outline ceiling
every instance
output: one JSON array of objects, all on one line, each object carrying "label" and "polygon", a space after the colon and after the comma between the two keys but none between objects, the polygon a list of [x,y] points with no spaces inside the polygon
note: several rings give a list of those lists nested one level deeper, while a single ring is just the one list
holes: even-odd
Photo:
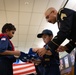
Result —
[{"label": "ceiling", "polygon": [[[17,29],[15,34],[13,38],[12,37],[12,41],[16,49],[16,50],[25,51],[23,52],[28,52],[29,48],[31,48],[42,47],[43,45],[44,44],[42,39],[37,38],[37,34],[42,32],[43,29],[51,29],[53,32],[55,37],[55,35],[56,35],[58,31],[57,24],[53,25],[49,23],[45,20],[44,13],[46,10],[47,9],[50,7],[54,7],[58,10],[63,6],[66,0],[0,0],[0,32],[2,27],[5,23],[11,23],[15,25],[16,29]],[[74,0],[69,0],[68,5],[67,3],[66,7],[76,10],[76,1]],[[66,53],[64,52],[62,53],[60,53],[60,57],[64,56]]]}]

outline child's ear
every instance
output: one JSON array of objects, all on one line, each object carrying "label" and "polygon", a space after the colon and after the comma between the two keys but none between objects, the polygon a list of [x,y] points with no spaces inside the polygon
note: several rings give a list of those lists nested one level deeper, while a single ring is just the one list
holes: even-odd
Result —
[{"label": "child's ear", "polygon": [[53,36],[53,35],[50,36],[52,40]]},{"label": "child's ear", "polygon": [[6,33],[10,30],[6,29]]}]

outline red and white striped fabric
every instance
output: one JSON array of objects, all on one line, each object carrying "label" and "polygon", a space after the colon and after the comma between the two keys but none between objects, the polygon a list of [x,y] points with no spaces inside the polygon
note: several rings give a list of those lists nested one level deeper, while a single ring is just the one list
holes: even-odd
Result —
[{"label": "red and white striped fabric", "polygon": [[35,74],[36,72],[35,67],[33,63],[22,63],[18,64],[13,64],[13,71],[14,75],[25,75],[33,73]]}]

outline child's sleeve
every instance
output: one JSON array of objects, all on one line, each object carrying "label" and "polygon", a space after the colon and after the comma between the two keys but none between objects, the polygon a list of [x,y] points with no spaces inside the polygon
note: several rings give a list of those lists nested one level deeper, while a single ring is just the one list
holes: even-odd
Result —
[{"label": "child's sleeve", "polygon": [[0,53],[1,53],[7,50],[8,44],[8,39],[4,36],[5,37],[0,38]]}]

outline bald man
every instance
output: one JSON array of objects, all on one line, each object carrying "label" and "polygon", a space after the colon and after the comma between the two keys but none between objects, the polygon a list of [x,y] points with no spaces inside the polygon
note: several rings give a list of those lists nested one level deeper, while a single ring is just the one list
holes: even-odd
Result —
[{"label": "bald man", "polygon": [[[76,29],[76,24],[75,26],[76,22],[76,12],[73,10],[65,8],[60,9],[58,13],[57,10],[55,8],[51,7],[52,8],[47,9],[45,13],[45,17],[48,22],[55,24],[57,21],[59,30],[57,34],[53,39],[53,40],[48,43],[47,46],[46,46],[43,48],[38,48],[38,51],[37,51],[41,57],[42,56],[46,53],[46,52],[48,48],[49,48],[52,54],[54,54],[55,50],[57,50],[58,46],[59,48],[59,51],[63,50],[62,51],[64,50],[69,53],[76,47],[76,33],[75,35]],[[68,43],[63,47],[59,47],[62,42],[67,38],[68,40],[69,38],[69,43]]]},{"label": "bald man", "polygon": [[45,13],[45,17],[47,21],[54,24],[57,20],[57,10],[54,8],[52,7],[48,9],[47,10]]},{"label": "bald man", "polygon": [[[47,9],[45,13],[45,17],[48,22],[54,24],[55,24],[57,21],[59,30],[57,34],[53,39],[53,40],[49,42],[46,46],[42,48],[38,48],[37,53],[41,56],[43,56],[46,52],[48,49],[49,47],[49,49],[53,55],[58,48],[58,51],[64,51],[64,50],[69,53],[76,47],[76,11],[66,8],[64,8],[60,9],[57,13],[57,10],[55,8],[51,7],[52,8]],[[65,46],[60,46],[62,43],[66,38],[69,40],[69,44],[68,42]]]}]

